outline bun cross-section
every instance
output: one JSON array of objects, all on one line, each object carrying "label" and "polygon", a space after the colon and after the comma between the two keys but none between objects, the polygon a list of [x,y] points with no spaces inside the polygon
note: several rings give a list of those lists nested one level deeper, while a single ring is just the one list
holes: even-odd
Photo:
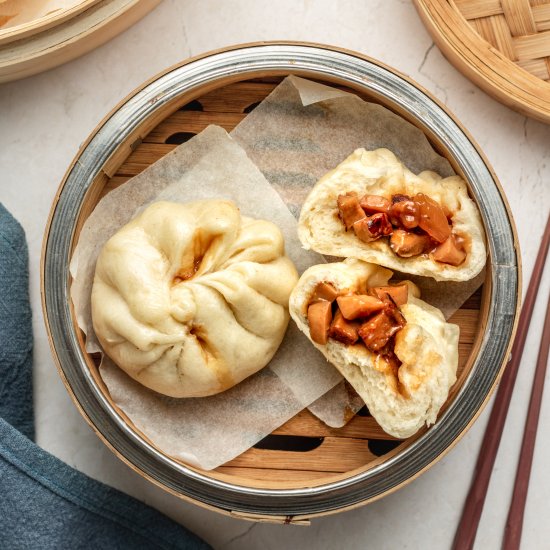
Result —
[{"label": "bun cross-section", "polygon": [[393,153],[386,149],[371,151],[358,149],[339,165],[316,183],[302,206],[299,223],[299,236],[304,248],[332,256],[357,258],[406,273],[430,277],[442,281],[464,281],[472,279],[482,270],[486,260],[485,237],[480,214],[474,201],[469,197],[466,182],[459,176],[442,178],[436,173],[427,171],[415,175],[402,164]]},{"label": "bun cross-section", "polygon": [[304,272],[290,297],[290,314],[300,329],[350,383],[365,402],[371,414],[388,434],[398,438],[410,437],[423,426],[433,424],[455,381],[458,362],[459,327],[446,322],[440,311],[419,299],[419,290],[412,282],[402,281],[394,285],[388,283],[393,272],[379,266],[353,259],[314,266]]}]

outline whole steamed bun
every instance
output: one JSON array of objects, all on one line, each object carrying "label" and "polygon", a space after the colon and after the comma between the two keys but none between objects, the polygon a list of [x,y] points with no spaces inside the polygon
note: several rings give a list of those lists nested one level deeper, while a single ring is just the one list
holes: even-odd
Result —
[{"label": "whole steamed bun", "polygon": [[278,227],[271,222],[242,216],[234,203],[226,200],[203,200],[185,204],[162,202],[154,203],[121,229],[104,245],[97,262],[91,300],[93,324],[99,342],[109,357],[131,377],[150,389],[172,397],[195,397],[212,395],[228,389],[261,369],[269,362],[281,343],[289,320],[288,303],[290,294],[298,279],[294,265],[285,254],[283,237]]}]

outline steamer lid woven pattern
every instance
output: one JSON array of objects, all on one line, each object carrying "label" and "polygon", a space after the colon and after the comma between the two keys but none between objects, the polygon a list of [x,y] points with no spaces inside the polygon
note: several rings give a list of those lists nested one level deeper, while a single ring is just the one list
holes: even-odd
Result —
[{"label": "steamer lid woven pattern", "polygon": [[446,57],[471,80],[497,99],[516,110],[545,122],[550,122],[550,0],[436,0],[415,0],[416,7],[425,25]]},{"label": "steamer lid woven pattern", "polygon": [[550,32],[550,1],[544,0],[519,1],[515,0],[498,0],[494,1],[480,0],[464,0],[456,2],[457,8],[476,32],[494,47],[516,64],[540,79],[550,81]]}]

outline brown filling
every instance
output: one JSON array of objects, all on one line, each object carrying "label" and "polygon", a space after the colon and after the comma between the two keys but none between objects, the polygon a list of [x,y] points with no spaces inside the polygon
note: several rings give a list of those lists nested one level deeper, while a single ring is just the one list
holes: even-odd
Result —
[{"label": "brown filling", "polygon": [[392,194],[391,201],[379,195],[364,195],[360,199],[355,191],[337,196],[338,214],[347,230],[353,229],[356,236],[365,243],[388,237],[390,246],[393,252],[400,257],[407,258],[428,254],[437,262],[458,266],[465,260],[466,256],[463,239],[452,232],[451,213],[447,211],[435,201],[426,195],[419,193],[412,197],[401,194]]},{"label": "brown filling", "polygon": [[194,277],[200,267],[202,261],[202,257],[198,257],[194,259],[193,267],[182,268],[177,272],[173,279],[172,284],[179,284],[179,283],[190,279]]},{"label": "brown filling", "polygon": [[193,259],[191,265],[191,258],[187,257],[190,251],[187,251],[182,259],[182,263],[186,264],[185,267],[180,267],[176,274],[173,276],[172,284],[175,285],[193,278],[201,268],[201,265],[205,256],[221,237],[206,233],[202,229],[197,229],[193,237]]},{"label": "brown filling", "polygon": [[346,345],[363,344],[366,349],[383,357],[391,370],[396,373],[401,363],[394,352],[394,335],[405,326],[406,321],[399,308],[408,301],[408,289],[406,284],[368,288],[365,294],[349,291],[339,293],[331,283],[321,282],[316,287],[307,306],[307,315],[312,341],[326,346],[329,337]]}]

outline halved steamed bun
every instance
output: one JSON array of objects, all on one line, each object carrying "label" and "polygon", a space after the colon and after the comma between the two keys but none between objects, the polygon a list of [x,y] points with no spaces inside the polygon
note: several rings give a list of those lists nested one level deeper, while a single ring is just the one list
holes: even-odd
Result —
[{"label": "halved steamed bun", "polygon": [[[437,280],[465,281],[474,277],[482,270],[486,260],[485,237],[478,208],[468,195],[466,183],[458,175],[442,179],[437,173],[425,171],[415,176],[387,148],[370,151],[358,149],[339,165],[316,183],[302,207],[298,231],[303,247],[324,254],[341,257],[353,257],[407,273],[431,277]],[[396,202],[408,200],[410,205],[414,200],[425,205],[424,222],[440,221],[445,234],[427,233],[415,222],[405,228],[383,211]],[[354,225],[366,213],[359,207],[362,197],[373,196],[373,211],[367,210],[367,218]],[[338,198],[350,202],[348,220],[344,223]],[[427,202],[432,204],[439,213],[439,220],[430,219],[431,210]],[[419,249],[402,245],[409,237]],[[380,206],[377,201],[389,206]]]},{"label": "halved steamed bun", "polygon": [[268,363],[281,343],[289,320],[288,299],[298,277],[295,267],[285,254],[283,235],[272,222],[244,217],[233,202],[222,200],[203,200],[185,204],[155,202],[116,233],[103,247],[97,263],[92,292],[92,316],[95,333],[104,350],[120,368],[143,385],[162,394],[175,397],[193,397],[213,395],[229,388],[261,369]]},{"label": "halved steamed bun", "polygon": [[[441,312],[418,298],[418,289],[411,283],[405,283],[409,294],[397,301],[401,293],[394,293],[395,298],[387,296],[395,287],[387,286],[392,272],[376,265],[353,259],[347,259],[342,262],[315,265],[304,272],[290,297],[290,314],[300,329],[350,383],[365,402],[372,415],[387,433],[398,438],[407,438],[424,426],[433,424],[455,381],[458,362],[459,327],[446,322]],[[323,309],[329,317],[329,323],[334,323],[341,312],[354,320],[344,322],[346,327],[359,332],[362,336],[352,344],[340,336],[332,337],[332,327],[324,339],[315,333],[317,320],[311,315],[311,305],[315,308]],[[369,339],[369,327],[375,324],[375,318],[380,312],[383,317],[386,309],[397,318],[397,332],[388,325],[393,338],[376,352],[366,349],[365,342],[376,347],[376,341]],[[355,310],[349,306],[349,296],[360,295],[357,303],[362,307],[375,308],[377,298],[385,298],[384,309]],[[335,292],[331,296],[327,291],[327,283]],[[326,301],[332,301],[332,312],[336,312],[333,319],[330,306]],[[360,332],[366,324],[366,332]]]}]

